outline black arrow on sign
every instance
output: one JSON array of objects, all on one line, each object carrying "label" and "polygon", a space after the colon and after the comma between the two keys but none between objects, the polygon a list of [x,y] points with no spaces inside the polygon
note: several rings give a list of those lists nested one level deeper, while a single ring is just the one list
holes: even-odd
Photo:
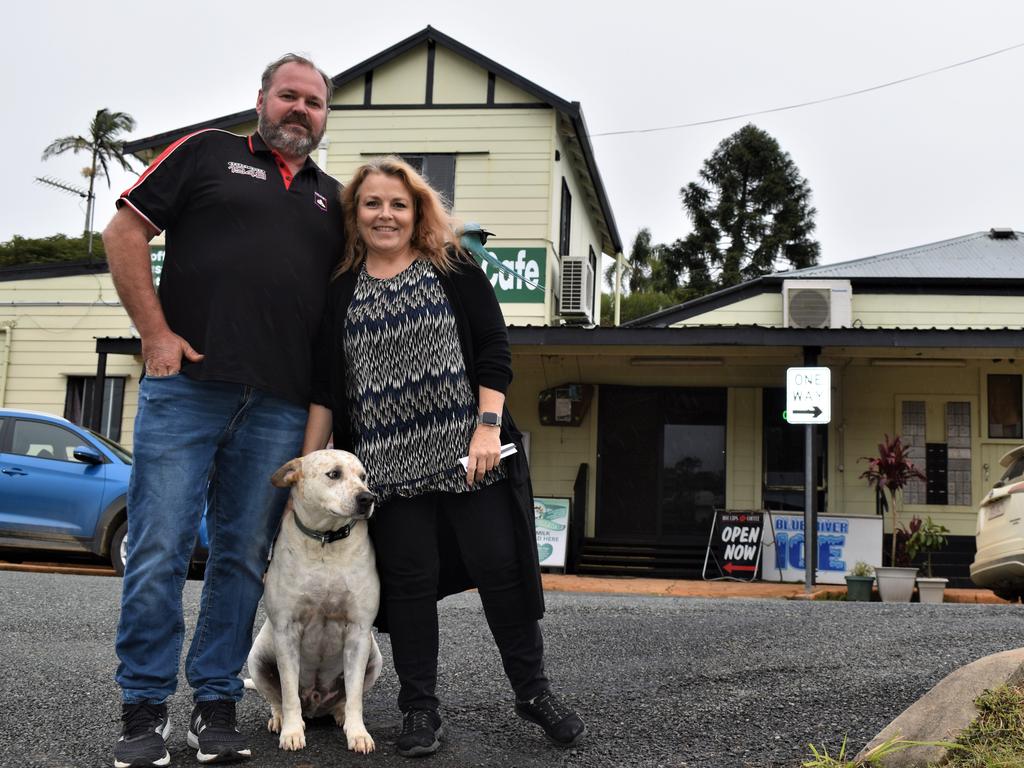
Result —
[{"label": "black arrow on sign", "polygon": [[795,410],[791,412],[794,414],[812,414],[815,418],[821,415],[822,411],[818,406],[814,406],[813,410]]}]

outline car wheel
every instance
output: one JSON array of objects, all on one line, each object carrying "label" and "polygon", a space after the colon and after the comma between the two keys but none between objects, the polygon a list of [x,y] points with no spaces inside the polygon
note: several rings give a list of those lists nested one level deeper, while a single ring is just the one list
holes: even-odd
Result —
[{"label": "car wheel", "polygon": [[124,576],[127,554],[127,521],[120,524],[116,530],[111,541],[110,552],[111,563],[118,576]]}]

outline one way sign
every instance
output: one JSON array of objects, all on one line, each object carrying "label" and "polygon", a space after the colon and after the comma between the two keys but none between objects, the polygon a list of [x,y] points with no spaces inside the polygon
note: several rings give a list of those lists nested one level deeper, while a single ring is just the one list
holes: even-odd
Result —
[{"label": "one way sign", "polygon": [[830,369],[826,367],[801,367],[787,369],[787,400],[786,419],[791,424],[826,424],[830,422],[831,414],[831,404]]}]

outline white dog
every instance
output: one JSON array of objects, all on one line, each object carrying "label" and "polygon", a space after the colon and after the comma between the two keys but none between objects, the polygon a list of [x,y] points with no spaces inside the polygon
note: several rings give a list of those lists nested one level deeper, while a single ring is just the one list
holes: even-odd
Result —
[{"label": "white dog", "polygon": [[365,520],[373,513],[374,497],[367,489],[364,470],[357,457],[344,451],[322,450],[288,462],[273,475],[271,482],[278,487],[291,487],[290,512],[284,517],[265,579],[264,605],[267,616],[247,659],[254,686],[271,705],[270,731],[280,733],[279,747],[289,751],[305,747],[304,718],[332,714],[345,733],[349,750],[369,754],[376,747],[363,722],[363,694],[377,681],[381,668],[381,654],[371,629],[379,605],[379,582]]}]

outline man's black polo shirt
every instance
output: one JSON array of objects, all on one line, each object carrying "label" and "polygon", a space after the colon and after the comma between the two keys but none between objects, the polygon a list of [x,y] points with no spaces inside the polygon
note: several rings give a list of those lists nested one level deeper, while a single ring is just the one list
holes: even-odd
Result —
[{"label": "man's black polo shirt", "polygon": [[329,275],[342,254],[344,235],[339,184],[308,159],[302,169],[290,180],[258,133],[248,138],[218,130],[206,130],[187,136],[168,147],[117,202],[131,207],[159,230],[166,230],[166,252],[158,293],[169,327],[206,356],[200,364],[184,361],[183,371],[193,379],[246,384],[305,406],[309,399],[312,343],[323,311]]}]

